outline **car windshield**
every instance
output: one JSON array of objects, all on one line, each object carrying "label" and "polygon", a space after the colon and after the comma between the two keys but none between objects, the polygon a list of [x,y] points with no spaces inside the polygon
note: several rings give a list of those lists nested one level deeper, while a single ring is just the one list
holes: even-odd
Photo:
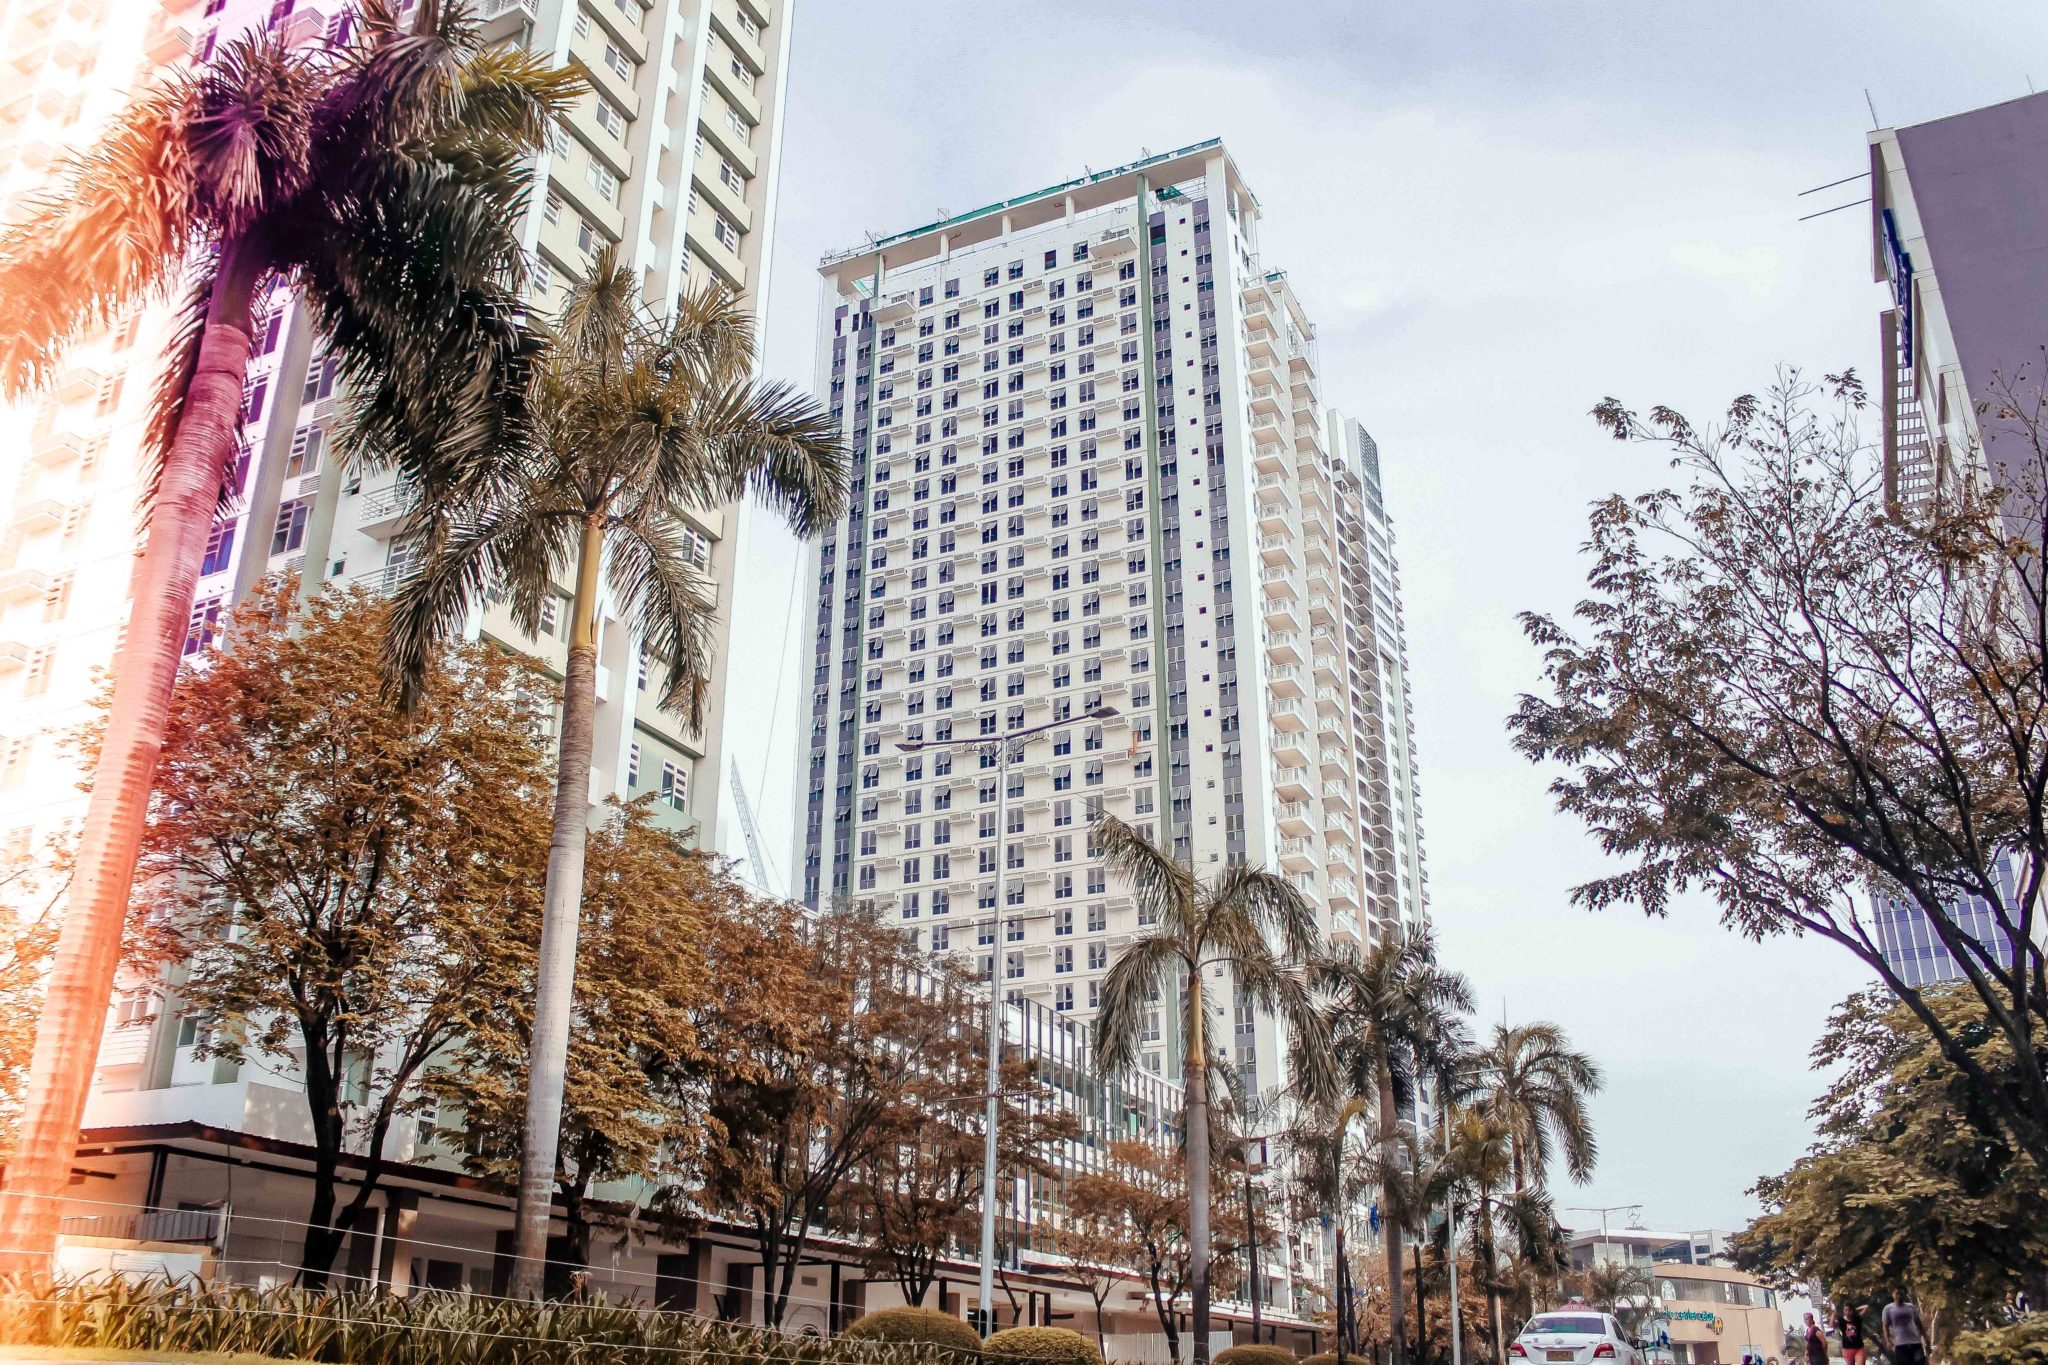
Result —
[{"label": "car windshield", "polygon": [[1534,1318],[1524,1330],[1531,1333],[1605,1335],[1604,1320],[1595,1316],[1548,1315]]}]

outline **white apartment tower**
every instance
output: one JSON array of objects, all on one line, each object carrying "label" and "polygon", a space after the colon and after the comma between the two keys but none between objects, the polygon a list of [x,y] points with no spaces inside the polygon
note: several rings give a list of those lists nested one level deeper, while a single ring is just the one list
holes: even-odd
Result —
[{"label": "white apartment tower", "polygon": [[[519,228],[530,254],[535,305],[551,310],[598,250],[615,243],[655,307],[710,279],[757,300],[765,292],[792,0],[479,0],[476,10],[487,41],[521,45],[580,71],[591,88],[539,161],[530,212]],[[110,664],[129,606],[141,430],[168,323],[155,309],[81,345],[57,388],[8,414],[0,471],[12,501],[0,554],[0,862],[33,856],[83,814],[76,764],[57,739],[88,716],[93,672]],[[333,579],[389,590],[409,570],[409,549],[399,532],[408,494],[386,474],[364,478],[336,467],[329,452],[338,399],[334,372],[288,291],[274,293],[249,374],[244,425],[250,451],[236,508],[217,523],[196,597],[188,651],[206,648],[223,613],[264,575],[290,567],[318,584]],[[0,184],[11,196],[39,184],[61,145],[84,143],[128,95],[176,64],[205,59],[224,38],[262,24],[305,46],[344,38],[354,18],[350,0],[45,0],[8,7],[0,36],[26,76],[0,111]],[[607,610],[603,623],[595,799],[658,791],[672,823],[713,841],[724,695],[724,639],[702,734],[659,709],[643,682],[638,640]],[[739,509],[710,507],[694,517],[695,543],[728,608]],[[558,632],[527,638],[502,610],[480,613],[471,628],[561,668],[567,645]]]},{"label": "white apartment tower", "polygon": [[[1084,1021],[1092,1015],[1106,967],[1147,926],[1088,846],[1089,812],[1098,805],[1150,831],[1206,875],[1237,859],[1285,871],[1319,907],[1330,939],[1359,946],[1426,913],[1397,578],[1372,439],[1323,404],[1313,324],[1282,274],[1260,263],[1258,203],[1221,142],[1208,141],[885,238],[823,261],[817,382],[855,451],[852,507],[811,554],[812,714],[796,801],[805,899],[858,898],[885,904],[936,953],[972,954],[1012,992]],[[1275,1024],[1231,1006],[1231,1060],[1256,1088],[1282,1081]],[[1007,734],[1052,725],[1021,748],[999,803],[995,746],[904,751],[899,744]],[[1148,1067],[1171,1074],[1174,1012],[1163,1002]]]}]

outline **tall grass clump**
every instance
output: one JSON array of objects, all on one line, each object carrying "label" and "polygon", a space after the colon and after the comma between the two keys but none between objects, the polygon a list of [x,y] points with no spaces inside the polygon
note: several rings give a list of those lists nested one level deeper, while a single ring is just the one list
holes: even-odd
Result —
[{"label": "tall grass clump", "polygon": [[92,1283],[10,1285],[0,1296],[0,1344],[126,1351],[252,1354],[336,1365],[953,1365],[952,1353],[924,1345],[823,1339],[706,1321],[689,1315],[602,1303],[529,1303],[432,1290],[400,1299],[367,1291],[323,1293],[294,1289],[112,1280]]}]

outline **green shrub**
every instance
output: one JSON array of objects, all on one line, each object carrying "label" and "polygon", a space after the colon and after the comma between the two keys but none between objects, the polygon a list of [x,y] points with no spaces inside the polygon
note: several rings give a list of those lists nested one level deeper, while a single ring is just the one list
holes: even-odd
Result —
[{"label": "green shrub", "polygon": [[[1212,1360],[1212,1365],[1297,1365],[1297,1357],[1290,1351],[1276,1345],[1260,1344],[1232,1346],[1216,1354]],[[1334,1365],[1334,1355],[1330,1355],[1331,1365]]]},{"label": "green shrub", "polygon": [[1051,1327],[1014,1327],[996,1332],[980,1345],[983,1353],[989,1361],[1016,1361],[1049,1362],[1053,1365],[1105,1365],[1095,1341],[1075,1331]]},{"label": "green shrub", "polygon": [[2008,1326],[1958,1334],[1949,1345],[1948,1355],[1953,1365],[2048,1365],[2048,1314],[2037,1313]]},{"label": "green shrub", "polygon": [[[336,1365],[768,1365],[962,1365],[957,1353],[909,1340],[840,1342],[704,1321],[686,1315],[600,1302],[530,1304],[439,1292],[400,1299],[361,1291],[327,1294],[291,1289],[108,1281],[59,1285],[10,1286],[0,1297],[0,1343],[114,1351],[243,1354]],[[970,1352],[979,1345],[965,1324],[957,1322]]]},{"label": "green shrub", "polygon": [[880,1310],[864,1315],[842,1333],[842,1340],[934,1347],[957,1354],[979,1355],[983,1344],[973,1328],[956,1316],[934,1309],[907,1306]]}]

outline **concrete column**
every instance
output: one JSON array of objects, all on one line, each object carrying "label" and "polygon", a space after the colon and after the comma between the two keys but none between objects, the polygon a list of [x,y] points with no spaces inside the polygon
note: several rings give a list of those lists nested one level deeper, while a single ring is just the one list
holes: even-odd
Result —
[{"label": "concrete column", "polygon": [[408,1191],[392,1191],[387,1193],[380,1215],[380,1238],[378,1282],[396,1297],[406,1297],[412,1288],[411,1273],[412,1249],[418,1216],[418,1194]]}]

